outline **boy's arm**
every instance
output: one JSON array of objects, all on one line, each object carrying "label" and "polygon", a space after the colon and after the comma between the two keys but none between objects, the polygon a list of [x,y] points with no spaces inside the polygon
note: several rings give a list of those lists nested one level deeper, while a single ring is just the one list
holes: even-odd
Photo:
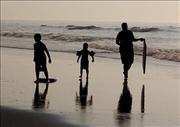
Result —
[{"label": "boy's arm", "polygon": [[77,64],[79,62],[80,56],[80,54],[77,59]]},{"label": "boy's arm", "polygon": [[94,55],[90,56],[92,57],[92,62],[94,62]]},{"label": "boy's arm", "polygon": [[89,53],[92,58],[92,62],[94,62],[94,57],[95,53],[96,52],[93,51],[89,52]]},{"label": "boy's arm", "polygon": [[49,59],[49,63],[51,63],[51,58],[48,50],[46,46],[45,47],[45,51]]},{"label": "boy's arm", "polygon": [[77,51],[76,55],[78,56],[77,61],[78,64],[80,58],[82,54],[82,49],[81,51]]}]

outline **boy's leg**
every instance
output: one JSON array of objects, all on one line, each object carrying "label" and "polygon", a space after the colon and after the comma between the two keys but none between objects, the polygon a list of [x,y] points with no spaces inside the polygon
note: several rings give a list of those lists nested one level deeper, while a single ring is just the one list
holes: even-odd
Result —
[{"label": "boy's leg", "polygon": [[49,78],[48,73],[47,67],[46,64],[44,65],[42,65],[46,79],[48,81]]},{"label": "boy's leg", "polygon": [[86,77],[88,80],[89,73],[89,69],[87,67],[86,72]]},{"label": "boy's leg", "polygon": [[35,63],[35,66],[36,78],[37,83],[39,79],[39,70],[40,72],[39,68],[40,70],[40,65],[37,63]]},{"label": "boy's leg", "polygon": [[83,72],[83,68],[81,66],[80,71],[80,76],[79,76],[81,79]]}]

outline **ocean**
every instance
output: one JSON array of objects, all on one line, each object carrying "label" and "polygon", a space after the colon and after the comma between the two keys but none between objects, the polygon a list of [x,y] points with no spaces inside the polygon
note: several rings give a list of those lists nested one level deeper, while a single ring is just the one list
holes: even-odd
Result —
[{"label": "ocean", "polygon": [[[112,55],[118,53],[119,49],[118,45],[116,45],[115,40],[118,33],[121,29],[121,22],[76,22],[70,21],[72,22],[52,21],[1,21],[1,47],[21,48],[26,49],[33,49],[33,42],[34,44],[33,35],[36,33],[40,33],[42,36],[42,41],[47,45],[48,49],[52,51],[67,52],[75,52],[78,50],[82,49],[82,45],[85,41],[89,44],[89,48],[94,51],[100,56],[112,58],[119,58],[119,55]],[[135,38],[145,38],[148,48],[147,52],[147,56],[162,60],[166,60],[174,62],[180,62],[180,25],[178,24],[151,23],[128,23],[129,28],[134,34]],[[139,41],[140,42],[134,42],[135,55],[142,55],[142,47],[143,43]]]}]

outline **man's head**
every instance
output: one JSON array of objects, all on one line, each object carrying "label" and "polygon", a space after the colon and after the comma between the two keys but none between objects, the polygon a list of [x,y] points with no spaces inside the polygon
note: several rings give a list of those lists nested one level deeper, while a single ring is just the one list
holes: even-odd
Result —
[{"label": "man's head", "polygon": [[83,49],[86,50],[88,49],[88,44],[86,43],[83,44]]},{"label": "man's head", "polygon": [[121,24],[122,30],[127,30],[128,28],[128,27],[127,23],[124,22]]},{"label": "man's head", "polygon": [[41,34],[38,33],[34,35],[34,39],[36,42],[40,42],[41,38]]}]

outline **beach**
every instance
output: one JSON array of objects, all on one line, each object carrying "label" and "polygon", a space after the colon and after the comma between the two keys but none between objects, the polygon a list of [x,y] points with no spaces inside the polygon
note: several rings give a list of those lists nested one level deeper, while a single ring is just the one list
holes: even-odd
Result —
[{"label": "beach", "polygon": [[[1,118],[1,125],[4,127],[19,126],[17,127],[24,126],[28,127],[31,126],[69,126],[108,127],[176,127],[180,126],[179,97],[180,97],[179,92],[179,63],[164,60],[160,60],[149,57],[147,59],[147,64],[146,75],[143,74],[142,65],[142,56],[135,56],[135,61],[129,72],[128,86],[132,95],[132,106],[131,113],[128,114],[118,113],[117,108],[119,100],[123,87],[123,80],[122,65],[120,59],[97,57],[100,56],[106,56],[106,54],[96,54],[94,63],[90,63],[90,71],[88,83],[88,88],[87,101],[89,101],[86,106],[82,106],[78,100],[80,83],[79,78],[79,63],[76,62],[77,58],[76,53],[55,52],[51,51],[52,63],[48,65],[49,77],[57,79],[56,83],[50,83],[48,86],[45,100],[41,107],[34,106],[36,84],[34,83],[35,77],[33,58],[33,50],[10,48],[5,48],[1,47]],[[141,93],[142,85],[145,85],[145,113],[141,113]],[[42,83],[39,86],[39,90],[42,94],[47,85]],[[81,84],[86,85],[85,72]],[[45,75],[41,74],[42,78]],[[114,54],[118,56],[120,54]]]}]

